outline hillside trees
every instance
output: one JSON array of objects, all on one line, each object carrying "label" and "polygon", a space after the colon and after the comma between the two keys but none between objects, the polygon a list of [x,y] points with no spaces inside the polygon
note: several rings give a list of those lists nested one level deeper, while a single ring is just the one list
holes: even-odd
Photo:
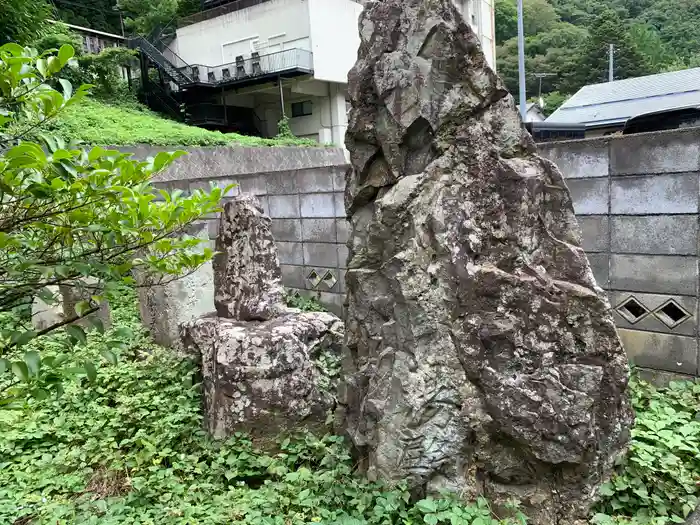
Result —
[{"label": "hillside trees", "polygon": [[22,44],[26,43],[39,36],[41,32],[46,26],[46,20],[52,16],[53,12],[52,8],[47,0],[3,0],[0,3],[0,44],[11,42],[18,42]]},{"label": "hillside trees", "polygon": [[653,72],[648,57],[641,52],[635,40],[628,30],[624,30],[624,23],[615,11],[609,9],[600,13],[593,22],[589,31],[589,36],[577,51],[578,55],[571,64],[573,68],[566,72],[560,86],[566,92],[573,92],[582,86],[589,84],[604,82],[608,80],[609,44],[614,44],[614,71],[616,79],[641,76]]},{"label": "hillside trees", "polygon": [[149,35],[155,31],[162,30],[171,25],[176,19],[199,11],[201,3],[197,0],[117,0],[118,9],[127,15],[126,21],[127,29],[132,33],[143,35]]},{"label": "hillside trees", "polygon": [[122,34],[120,16],[116,8],[116,0],[54,0],[58,16],[63,22],[115,34]]},{"label": "hillside trees", "polygon": [[63,22],[117,34],[122,34],[122,28],[128,34],[135,34],[148,35],[155,30],[160,29],[172,22],[177,18],[189,15],[200,10],[201,6],[201,0],[53,0],[56,6],[58,18]]},{"label": "hillside trees", "polygon": [[[700,0],[537,0],[533,3],[525,1],[525,12],[527,89],[529,96],[536,96],[539,83],[534,73],[550,74],[542,81],[543,95],[556,92],[560,95],[549,100],[560,100],[562,95],[571,95],[586,84],[607,81],[609,44],[615,44],[615,78],[619,79],[691,67],[700,63],[700,40],[695,29],[700,23]],[[495,7],[498,70],[511,91],[517,91],[517,23],[516,0],[497,0]]]}]

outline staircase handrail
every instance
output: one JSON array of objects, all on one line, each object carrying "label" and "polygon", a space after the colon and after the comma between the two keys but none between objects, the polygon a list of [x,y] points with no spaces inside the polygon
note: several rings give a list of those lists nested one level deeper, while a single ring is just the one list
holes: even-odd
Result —
[{"label": "staircase handrail", "polygon": [[[168,66],[184,78],[186,83],[192,83],[191,67],[173,52],[173,54],[178,60],[182,62],[182,65],[175,65],[159,50],[150,42],[144,37],[139,36],[130,38],[128,42],[128,46],[133,49],[137,48],[145,53],[164,70],[168,73]],[[174,79],[177,81],[183,79]]]}]

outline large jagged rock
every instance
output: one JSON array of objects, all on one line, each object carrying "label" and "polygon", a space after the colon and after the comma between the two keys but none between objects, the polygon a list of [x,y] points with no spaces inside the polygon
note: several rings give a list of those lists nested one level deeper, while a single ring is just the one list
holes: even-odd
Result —
[{"label": "large jagged rock", "polygon": [[270,228],[271,222],[253,197],[243,196],[225,204],[220,223],[219,235],[216,242],[217,255],[214,260],[214,280],[216,309],[219,316],[247,321],[269,319],[283,311],[283,290],[277,252]]},{"label": "large jagged rock", "polygon": [[450,0],[385,0],[368,1],[360,21],[361,44],[357,63],[349,75],[351,108],[347,142],[353,168],[347,179],[346,206],[352,227],[347,287],[346,348],[343,363],[346,383],[339,397],[339,419],[356,446],[362,467],[373,477],[408,481],[417,495],[447,489],[469,498],[483,493],[499,506],[513,496],[521,501],[533,525],[584,524],[596,487],[610,472],[614,459],[624,450],[633,418],[627,397],[628,367],[604,294],[596,284],[581,243],[570,195],[557,166],[538,156],[533,141],[522,126],[512,98],[485,61],[477,39]]},{"label": "large jagged rock", "polygon": [[180,337],[184,350],[194,355],[201,363],[203,376],[205,419],[208,430],[216,437],[225,437],[237,432],[248,432],[259,447],[269,448],[277,437],[299,427],[319,431],[325,427],[329,412],[336,406],[335,386],[338,370],[332,367],[333,360],[338,363],[344,334],[342,321],[334,315],[322,312],[302,312],[284,307],[282,294],[281,275],[276,248],[270,230],[270,221],[253,198],[242,197],[226,204],[222,214],[216,248],[219,253],[213,263],[217,312],[180,324]]}]

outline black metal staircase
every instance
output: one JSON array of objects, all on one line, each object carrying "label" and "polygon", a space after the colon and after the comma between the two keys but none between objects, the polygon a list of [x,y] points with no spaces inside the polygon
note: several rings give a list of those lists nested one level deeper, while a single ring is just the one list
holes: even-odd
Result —
[{"label": "black metal staircase", "polygon": [[144,54],[172,80],[178,87],[183,88],[194,83],[192,76],[192,67],[184,63],[179,67],[172,63],[163,53],[144,37],[139,36],[128,39],[128,44],[129,48],[137,50]]},{"label": "black metal staircase", "polygon": [[144,90],[143,95],[146,103],[150,108],[162,113],[166,114],[178,120],[187,121],[186,109],[186,105],[182,103],[169,92],[157,83],[150,82],[148,89]]},{"label": "black metal staircase", "polygon": [[[226,130],[251,135],[260,135],[261,126],[259,120],[252,109],[211,103],[212,91],[203,92],[201,88],[208,89],[206,85],[202,86],[199,77],[199,66],[191,66],[174,53],[169,51],[176,63],[174,63],[149,40],[140,36],[128,39],[128,47],[139,52],[141,61],[141,73],[143,88],[143,97],[148,106],[157,111],[167,114],[176,119],[201,127]],[[160,82],[154,82],[150,77],[149,72],[152,68],[158,71]]]}]

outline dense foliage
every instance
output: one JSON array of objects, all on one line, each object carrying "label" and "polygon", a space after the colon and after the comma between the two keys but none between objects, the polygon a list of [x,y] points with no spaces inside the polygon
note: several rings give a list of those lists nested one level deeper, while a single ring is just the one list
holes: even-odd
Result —
[{"label": "dense foliage", "polygon": [[78,108],[71,108],[50,124],[49,129],[59,136],[83,141],[90,144],[109,145],[150,144],[154,145],[209,146],[236,144],[248,146],[318,146],[318,143],[307,139],[287,138],[273,139],[245,136],[233,133],[225,134],[179,123],[165,118],[135,103],[129,105],[104,103],[96,100],[87,100]]},{"label": "dense foliage", "polygon": [[[0,411],[0,523],[67,525],[90,524],[216,525],[234,523],[254,525],[297,525],[317,523],[340,525],[472,525],[525,524],[524,519],[497,520],[483,499],[468,507],[448,500],[425,499],[412,505],[403,487],[390,488],[355,477],[349,451],[339,436],[318,438],[308,435],[290,439],[280,435],[279,450],[271,453],[260,453],[244,435],[224,442],[211,442],[201,430],[200,399],[193,365],[151,344],[138,319],[133,294],[128,294],[112,308],[116,330],[128,329],[134,334],[125,343],[117,366],[102,366],[88,389],[80,384],[89,380],[80,376],[66,387],[63,397],[31,401],[19,411]],[[60,351],[60,334],[32,343],[33,349],[47,356]],[[73,357],[77,360],[95,360],[100,352],[100,337],[96,337]],[[121,337],[112,330],[103,337]]]},{"label": "dense foliage", "polygon": [[138,60],[136,52],[125,47],[108,47],[97,53],[84,53],[81,37],[63,23],[49,24],[46,31],[38,38],[31,43],[31,47],[42,53],[61,48],[64,45],[70,45],[75,51],[75,59],[61,71],[61,77],[70,81],[72,85],[77,86],[88,84],[92,86],[91,95],[102,100],[117,101],[121,99],[128,98],[135,100],[135,89],[129,90],[129,85],[121,76],[122,69],[127,68],[134,70],[138,69]]},{"label": "dense foliage", "polygon": [[[700,65],[700,38],[696,29],[700,23],[700,0],[527,0],[524,4],[524,15],[526,42],[527,93],[529,97],[537,97],[539,93],[539,80],[534,73],[542,73],[550,75],[542,79],[542,92],[547,103],[546,112],[551,113],[563,101],[561,96],[549,99],[546,95],[553,92],[571,95],[586,84],[608,81],[608,45],[615,44],[615,79],[621,79]],[[498,70],[513,93],[517,92],[517,21],[516,0],[495,0]]]},{"label": "dense foliage", "polygon": [[146,35],[158,29],[162,29],[173,22],[178,17],[186,16],[201,9],[201,0],[53,0],[60,20],[72,24],[121,35],[123,31],[128,34],[136,33]]},{"label": "dense foliage", "polygon": [[[430,524],[470,525],[525,524],[524,518],[501,522],[494,519],[485,500],[467,507],[445,500],[425,499],[412,505],[403,487],[390,488],[355,477],[349,453],[341,438],[304,436],[288,439],[281,435],[278,452],[260,453],[243,434],[223,443],[209,440],[201,429],[200,397],[194,365],[152,344],[139,322],[133,291],[124,290],[113,306],[114,329],[78,347],[69,359],[77,371],[60,398],[31,399],[19,409],[0,411],[0,523],[45,524],[205,524],[296,525],[316,523],[339,525],[407,525]],[[598,525],[661,525],[678,522],[693,509],[698,497],[700,429],[700,384],[678,383],[662,391],[635,380],[633,390],[637,422],[628,456],[621,462],[613,479],[601,489],[602,500],[591,522]],[[118,365],[102,364],[90,378],[78,366],[83,361],[97,361],[104,343],[109,339],[121,342]],[[49,358],[61,356],[65,335],[57,334],[31,342],[27,348]],[[10,321],[0,316],[0,324]]]},{"label": "dense foliage", "polygon": [[122,34],[122,21],[120,14],[116,8],[116,0],[52,0],[56,7],[57,14],[59,19],[66,23],[76,25],[114,34]]},{"label": "dense foliage", "polygon": [[[43,398],[62,390],[63,376],[71,375],[65,359],[50,359],[27,349],[20,360],[8,358],[13,351],[59,328],[66,327],[67,338],[64,351],[69,353],[76,344],[85,342],[87,336],[83,328],[71,323],[98,310],[102,302],[111,298],[120,285],[133,282],[133,275],[138,274],[142,284],[147,285],[196,269],[212,256],[212,249],[200,247],[201,240],[186,237],[186,229],[191,223],[219,210],[219,202],[224,192],[216,187],[209,193],[199,190],[186,197],[180,192],[157,191],[150,178],[184,153],[161,153],[146,161],[134,161],[127,154],[98,147],[83,149],[59,138],[41,134],[39,143],[29,139],[67,108],[76,106],[88,93],[85,85],[76,90],[60,73],[73,58],[73,50],[68,44],[53,52],[38,55],[35,50],[12,43],[0,47],[0,229],[0,313],[11,314],[16,322],[0,331],[0,375],[13,377],[6,389],[0,389],[0,406],[22,403],[27,395]],[[59,287],[74,290],[80,298],[73,313],[64,310],[65,319],[55,318],[42,327],[33,326],[29,307],[37,297],[50,305],[59,302]],[[83,363],[87,375],[94,375],[94,364]],[[114,360],[110,348],[104,348],[105,356]],[[52,81],[61,86],[59,91],[48,85]]]},{"label": "dense foliage", "polygon": [[41,34],[48,25],[47,21],[53,14],[52,5],[46,0],[0,0],[0,44],[11,42],[27,43]]},{"label": "dense foliage", "polygon": [[684,523],[684,518],[696,508],[700,489],[700,383],[672,383],[668,389],[661,391],[639,381],[633,389],[633,403],[637,416],[629,452],[612,480],[601,487],[600,493],[604,497],[594,521],[597,525],[628,524],[639,525],[660,525],[670,523]]}]

